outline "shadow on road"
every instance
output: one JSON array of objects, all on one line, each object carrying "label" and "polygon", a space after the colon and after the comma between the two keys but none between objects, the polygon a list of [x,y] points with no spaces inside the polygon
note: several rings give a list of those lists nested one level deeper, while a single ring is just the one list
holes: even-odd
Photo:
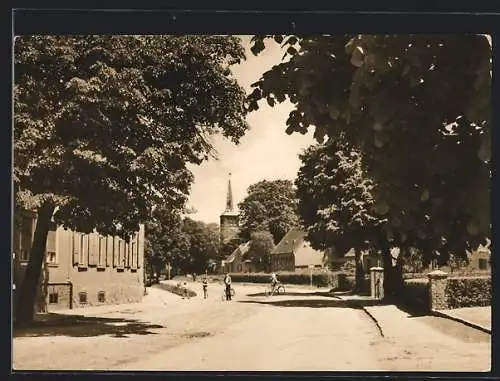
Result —
[{"label": "shadow on road", "polygon": [[[318,296],[331,297],[335,297],[332,293],[328,292],[285,292],[285,294],[281,294],[281,296]],[[246,294],[246,296],[253,297],[263,297],[268,295],[264,292],[259,292],[261,293],[256,293]],[[279,294],[275,294],[276,297]]]},{"label": "shadow on road", "polygon": [[156,334],[156,332],[152,332],[151,329],[165,328],[160,325],[144,323],[133,319],[118,318],[88,317],[81,315],[65,315],[54,313],[50,313],[47,317],[45,321],[34,322],[30,327],[14,328],[13,335],[15,337],[63,336],[80,337],[86,337],[106,335],[111,335],[118,338],[127,337],[130,335],[143,335]]},{"label": "shadow on road", "polygon": [[283,300],[272,300],[272,296],[269,301],[248,300],[238,301],[241,303],[254,303],[282,307],[298,307],[321,308],[360,308],[367,306],[378,304],[378,301],[364,300],[351,300],[329,299],[325,298],[319,299],[310,298]]}]

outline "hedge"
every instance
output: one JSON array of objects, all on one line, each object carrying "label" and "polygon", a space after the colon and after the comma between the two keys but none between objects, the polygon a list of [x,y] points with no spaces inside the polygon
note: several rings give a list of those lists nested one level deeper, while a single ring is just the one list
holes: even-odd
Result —
[{"label": "hedge", "polygon": [[448,308],[455,308],[479,306],[487,306],[491,305],[491,276],[484,276],[480,277],[460,277],[448,278],[445,292],[448,304]]},{"label": "hedge", "polygon": [[[233,282],[262,283],[270,283],[270,274],[264,273],[231,273],[231,278]],[[338,284],[338,273],[328,272],[322,273],[312,273],[312,282],[314,286],[337,288]],[[304,285],[310,285],[310,275],[306,273],[280,272],[278,275],[278,279],[283,283],[287,284]]]},{"label": "hedge", "polygon": [[403,303],[407,306],[415,310],[426,312],[429,310],[429,298],[428,279],[423,278],[419,279],[408,279],[404,281],[402,298],[403,299],[399,301]]},{"label": "hedge", "polygon": [[[355,276],[350,275],[342,273],[338,275],[338,282],[337,291],[350,291],[354,290],[355,286]],[[362,284],[360,294],[371,294],[371,281],[369,276],[365,276],[364,280]]]}]

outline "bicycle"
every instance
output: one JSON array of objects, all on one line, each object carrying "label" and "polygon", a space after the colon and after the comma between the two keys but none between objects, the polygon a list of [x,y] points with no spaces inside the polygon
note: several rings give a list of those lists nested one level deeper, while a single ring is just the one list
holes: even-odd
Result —
[{"label": "bicycle", "polygon": [[[226,292],[225,287],[224,288],[221,296],[221,300],[223,301],[226,300]],[[230,291],[231,295],[231,299],[232,298],[235,296],[235,292],[234,288],[231,287]]]},{"label": "bicycle", "polygon": [[266,296],[278,295],[282,295],[285,294],[286,290],[284,285],[280,282],[278,282],[274,287],[274,291],[272,285],[268,285],[265,292]]}]

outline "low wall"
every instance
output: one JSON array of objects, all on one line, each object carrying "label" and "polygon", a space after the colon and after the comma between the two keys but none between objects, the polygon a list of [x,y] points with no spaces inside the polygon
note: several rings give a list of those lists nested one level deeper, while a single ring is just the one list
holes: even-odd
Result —
[{"label": "low wall", "polygon": [[448,277],[447,273],[438,270],[428,274],[428,278],[410,279],[404,280],[404,290],[401,302],[411,308],[423,312],[466,307],[485,306],[491,305],[491,276],[482,276]]},{"label": "low wall", "polygon": [[[338,274],[338,281],[337,285],[336,290],[341,291],[350,291],[354,290],[356,281],[355,276],[344,274]],[[361,294],[370,295],[370,276],[365,276],[362,286],[361,290]]]}]

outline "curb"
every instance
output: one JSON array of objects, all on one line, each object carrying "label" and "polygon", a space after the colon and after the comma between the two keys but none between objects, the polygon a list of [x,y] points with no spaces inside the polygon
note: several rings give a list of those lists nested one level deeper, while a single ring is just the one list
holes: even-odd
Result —
[{"label": "curb", "polygon": [[372,320],[376,325],[378,329],[381,336],[384,337],[386,336],[384,334],[382,328],[378,321],[374,316],[366,307],[362,307],[362,309]]},{"label": "curb", "polygon": [[465,319],[459,318],[437,310],[433,310],[432,309],[431,314],[435,316],[444,318],[452,320],[463,324],[475,329],[482,331],[491,335],[491,329]]}]

